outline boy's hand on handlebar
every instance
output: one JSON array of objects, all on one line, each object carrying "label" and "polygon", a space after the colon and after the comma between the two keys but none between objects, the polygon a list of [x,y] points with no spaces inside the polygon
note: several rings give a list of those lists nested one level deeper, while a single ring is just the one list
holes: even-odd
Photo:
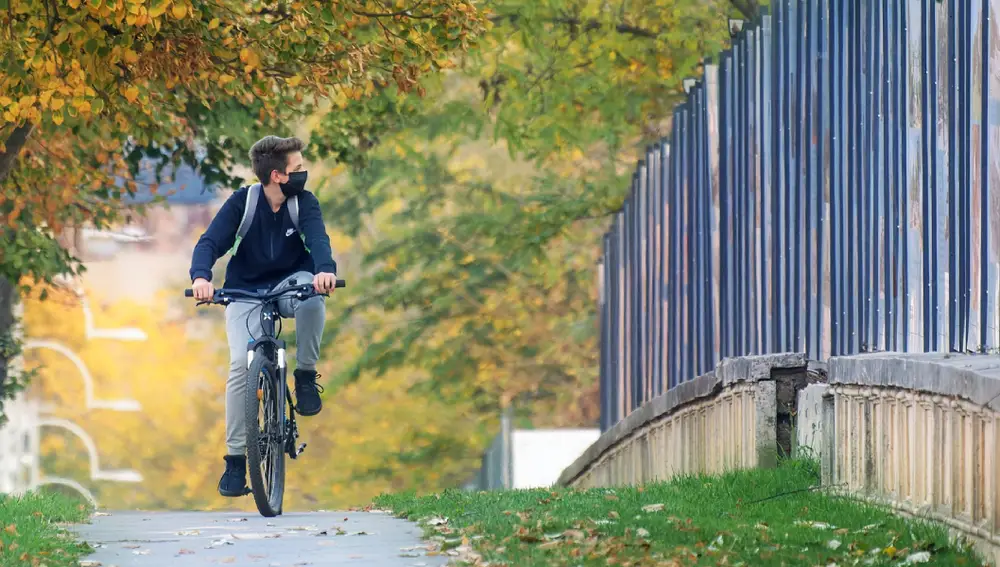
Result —
[{"label": "boy's hand on handlebar", "polygon": [[214,287],[212,283],[203,278],[197,278],[192,283],[191,287],[194,298],[200,301],[209,301],[213,299],[214,293]]},{"label": "boy's hand on handlebar", "polygon": [[332,273],[326,273],[323,272],[315,274],[313,282],[313,286],[317,293],[332,293],[335,288],[337,280],[336,275]]}]

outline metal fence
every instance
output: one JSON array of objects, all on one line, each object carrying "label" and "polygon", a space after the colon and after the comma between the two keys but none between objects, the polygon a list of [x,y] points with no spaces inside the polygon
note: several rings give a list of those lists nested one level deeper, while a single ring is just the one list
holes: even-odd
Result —
[{"label": "metal fence", "polygon": [[686,101],[674,110],[671,135],[649,149],[633,176],[631,193],[606,236],[600,277],[602,430],[608,428],[648,399],[710,370],[721,357],[785,351],[806,352],[813,360],[867,351],[983,351],[998,346],[997,288],[1000,257],[1000,0],[774,0],[769,15],[735,35],[731,46],[689,91]]}]

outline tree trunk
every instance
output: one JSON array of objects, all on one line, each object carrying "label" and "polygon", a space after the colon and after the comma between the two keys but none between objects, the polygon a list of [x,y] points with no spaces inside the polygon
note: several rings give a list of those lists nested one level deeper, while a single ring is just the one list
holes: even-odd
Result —
[{"label": "tree trunk", "polygon": [[16,286],[4,278],[0,278],[0,409],[5,398],[6,387],[10,369],[10,361],[6,356],[6,349],[2,348],[9,340],[14,338],[12,334],[14,330],[14,303],[16,299]]},{"label": "tree trunk", "polygon": [[5,149],[0,155],[0,185],[4,182],[12,169],[17,157],[27,141],[34,127],[32,123],[27,123],[14,129],[13,131],[4,143]]}]

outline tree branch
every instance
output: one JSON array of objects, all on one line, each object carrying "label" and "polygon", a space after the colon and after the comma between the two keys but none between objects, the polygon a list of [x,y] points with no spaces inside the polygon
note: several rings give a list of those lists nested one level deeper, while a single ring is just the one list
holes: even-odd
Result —
[{"label": "tree branch", "polygon": [[757,0],[730,0],[730,4],[746,19],[750,21],[755,21],[759,13],[759,4]]},{"label": "tree branch", "polygon": [[373,18],[388,18],[400,16],[405,16],[412,19],[432,19],[436,17],[434,14],[426,14],[416,15],[411,12],[425,2],[423,0],[419,0],[411,6],[395,12],[368,12],[356,10],[350,10],[356,15],[358,15]]},{"label": "tree branch", "polygon": [[[608,25],[594,19],[584,20],[573,17],[546,18],[544,21],[551,23],[566,25],[583,29],[583,31],[593,31],[601,29]],[[624,23],[615,24],[613,29],[618,33],[645,38],[656,38],[661,32],[643,28]],[[495,23],[505,20],[512,24],[516,24],[521,17],[518,13],[493,16],[489,19]]]},{"label": "tree branch", "polygon": [[26,143],[35,126],[30,123],[26,123],[15,128],[5,142],[5,151],[0,154],[0,185],[4,182],[9,174],[19,153]]}]

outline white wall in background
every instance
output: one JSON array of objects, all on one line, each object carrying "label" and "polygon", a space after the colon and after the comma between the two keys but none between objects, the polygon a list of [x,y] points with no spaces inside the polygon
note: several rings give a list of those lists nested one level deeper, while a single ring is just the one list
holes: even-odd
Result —
[{"label": "white wall in background", "polygon": [[596,429],[560,429],[516,430],[512,431],[512,459],[513,471],[512,480],[514,489],[548,487],[554,484],[564,469],[574,462],[585,450],[599,438],[600,430]]}]

